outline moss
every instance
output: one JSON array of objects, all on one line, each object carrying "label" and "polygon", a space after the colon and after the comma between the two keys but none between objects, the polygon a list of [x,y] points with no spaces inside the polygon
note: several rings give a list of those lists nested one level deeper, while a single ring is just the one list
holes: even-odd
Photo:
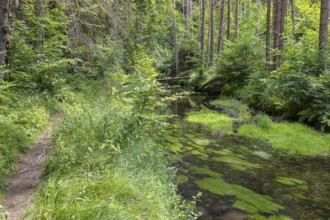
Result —
[{"label": "moss", "polygon": [[226,163],[230,165],[235,165],[231,167],[238,169],[239,170],[245,170],[248,168],[259,168],[262,166],[260,165],[255,163],[251,163],[247,161],[242,159],[235,156],[221,156],[219,157],[215,157],[211,158],[212,160],[213,161]]},{"label": "moss", "polygon": [[270,214],[284,208],[281,205],[274,203],[270,197],[263,195],[258,194],[250,190],[239,185],[227,183],[222,179],[208,178],[205,178],[194,181],[201,189],[209,191],[214,194],[223,196],[226,195],[234,196],[238,199],[234,204],[235,207],[243,210],[251,214],[264,213],[268,213]]},{"label": "moss", "polygon": [[197,174],[208,175],[208,176],[216,178],[221,177],[221,174],[217,172],[211,170],[207,167],[190,167],[189,170],[190,170],[192,174]]},{"label": "moss", "polygon": [[190,112],[188,115],[187,120],[190,122],[198,123],[202,124],[212,131],[216,131],[220,130],[227,133],[231,133],[232,131],[232,123],[233,119],[227,115],[218,113],[216,111],[204,110],[203,111],[197,112]]},{"label": "moss", "polygon": [[252,154],[266,160],[269,160],[271,158],[271,154],[268,153],[263,151],[254,151]]},{"label": "moss", "polygon": [[268,140],[272,147],[280,150],[294,154],[303,155],[317,156],[318,155],[323,156],[330,155],[330,135],[320,133],[304,125],[296,123],[287,123],[289,122],[276,123],[272,122],[269,128],[266,130],[258,126],[253,124],[245,125],[239,128],[239,134],[241,134],[257,138],[262,138]]}]

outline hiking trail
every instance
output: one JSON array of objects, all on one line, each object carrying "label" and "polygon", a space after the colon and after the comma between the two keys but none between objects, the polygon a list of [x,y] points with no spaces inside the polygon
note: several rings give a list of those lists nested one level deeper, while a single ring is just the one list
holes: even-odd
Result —
[{"label": "hiking trail", "polygon": [[51,140],[52,132],[54,128],[58,123],[62,117],[58,115],[51,117],[50,122],[46,130],[33,142],[32,147],[28,152],[24,154],[19,157],[16,163],[17,170],[11,175],[8,181],[8,186],[6,191],[4,195],[3,206],[3,210],[8,213],[7,220],[18,220],[23,218],[27,208],[31,203],[33,199],[33,194],[35,190],[39,185],[41,181],[41,177],[44,164],[46,160],[50,154],[52,150],[52,144]]}]

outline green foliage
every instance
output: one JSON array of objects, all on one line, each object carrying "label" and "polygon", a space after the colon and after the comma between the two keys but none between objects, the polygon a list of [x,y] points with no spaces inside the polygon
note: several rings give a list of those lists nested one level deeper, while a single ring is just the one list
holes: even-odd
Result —
[{"label": "green foliage", "polygon": [[285,114],[292,117],[299,115],[300,117],[300,121],[307,121],[316,125],[319,123],[323,130],[329,126],[329,122],[330,102],[330,92],[329,88],[330,84],[330,80],[329,73],[323,73],[319,76],[315,76],[301,72],[296,72],[284,64],[278,71],[273,73],[274,89],[279,97],[283,97],[283,105]]},{"label": "green foliage", "polygon": [[212,76],[203,84],[208,85],[206,87],[213,87],[211,86],[219,80],[222,86],[221,93],[226,94],[232,95],[240,88],[248,83],[248,78],[250,74],[258,70],[261,66],[262,61],[259,50],[258,39],[253,37],[249,37],[241,36],[243,37],[234,42],[229,42],[226,49],[216,63],[214,72],[218,79],[214,81],[214,76]]},{"label": "green foliage", "polygon": [[271,86],[271,80],[267,74],[263,73],[255,72],[249,76],[248,84],[239,90],[237,94],[243,101],[253,107],[270,113],[279,112],[281,113],[283,108],[283,103],[281,97],[276,96],[275,92]]}]

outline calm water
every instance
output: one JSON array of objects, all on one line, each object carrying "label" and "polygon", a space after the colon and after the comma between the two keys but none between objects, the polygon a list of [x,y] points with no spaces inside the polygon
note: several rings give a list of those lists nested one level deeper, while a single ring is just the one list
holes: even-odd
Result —
[{"label": "calm water", "polygon": [[205,109],[202,97],[192,97],[174,102],[171,107],[172,112],[178,116],[170,120],[171,125],[165,134],[160,138],[160,142],[165,146],[173,150],[176,159],[173,163],[178,169],[179,190],[184,199],[192,200],[199,192],[203,193],[197,200],[197,205],[204,214],[198,219],[265,219],[272,217],[271,219],[330,219],[330,158],[321,158],[291,157],[273,152],[270,146],[262,140],[251,139],[237,135],[230,135],[219,132],[211,133],[206,130],[200,125],[188,123],[183,119],[187,111]]}]

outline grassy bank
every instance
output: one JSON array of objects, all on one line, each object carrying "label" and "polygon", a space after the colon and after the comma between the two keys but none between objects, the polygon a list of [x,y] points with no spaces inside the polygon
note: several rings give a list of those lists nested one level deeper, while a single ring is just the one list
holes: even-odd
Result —
[{"label": "grassy bank", "polygon": [[239,134],[257,138],[262,138],[268,141],[275,149],[286,152],[291,154],[295,154],[315,156],[325,156],[330,155],[330,134],[323,134],[314,130],[311,128],[301,124],[297,123],[282,122],[278,123],[270,122],[267,128],[259,126],[258,124],[251,124],[245,125],[239,128]]},{"label": "grassy bank", "polygon": [[322,156],[326,156],[330,155],[330,135],[321,133],[305,125],[297,123],[281,122],[272,122],[268,116],[263,115],[259,115],[252,117],[247,107],[235,100],[226,99],[213,101],[212,104],[217,106],[224,111],[221,113],[214,111],[210,111],[190,112],[188,115],[187,120],[191,122],[201,123],[208,129],[212,131],[221,131],[227,133],[231,133],[235,126],[233,126],[233,122],[235,122],[239,125],[238,134],[239,134],[255,138],[261,138],[269,142],[269,144],[275,149],[287,153],[295,155]]}]

